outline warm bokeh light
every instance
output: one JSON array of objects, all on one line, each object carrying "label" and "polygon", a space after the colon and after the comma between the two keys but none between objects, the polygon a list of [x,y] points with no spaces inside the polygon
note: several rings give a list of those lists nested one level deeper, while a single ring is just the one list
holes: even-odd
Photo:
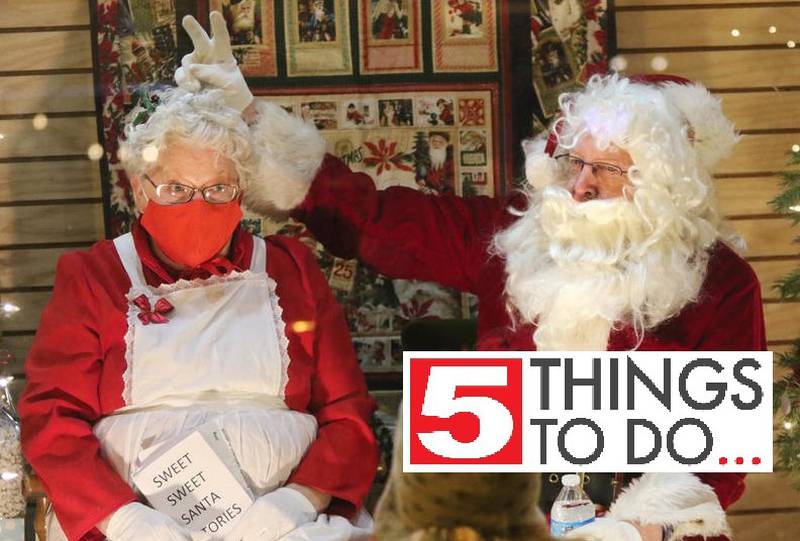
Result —
[{"label": "warm bokeh light", "polygon": [[663,71],[667,69],[669,65],[667,58],[663,56],[655,56],[651,61],[651,68],[656,71]]},{"label": "warm bokeh light", "polygon": [[21,310],[20,307],[12,303],[7,302],[2,305],[2,312],[6,315],[10,315],[18,312]]},{"label": "warm bokeh light", "polygon": [[48,118],[46,114],[42,113],[38,113],[33,117],[32,122],[34,129],[39,130],[43,130],[47,127],[48,123]]},{"label": "warm bokeh light", "polygon": [[130,151],[127,145],[123,144],[121,144],[118,149],[117,152],[117,159],[123,162],[128,159],[130,155]]},{"label": "warm bokeh light", "polygon": [[313,330],[315,326],[314,321],[300,320],[292,323],[291,326],[292,331],[296,333],[309,332]]},{"label": "warm bokeh light", "polygon": [[615,55],[617,56],[612,57],[610,61],[610,66],[613,71],[619,72],[624,71],[627,67],[628,63],[626,57],[619,55]]},{"label": "warm bokeh light", "polygon": [[147,145],[142,151],[142,158],[147,162],[152,163],[156,162],[158,158],[159,152],[158,148],[152,145]]},{"label": "warm bokeh light", "polygon": [[97,161],[101,159],[103,155],[103,147],[98,143],[94,143],[90,145],[87,151],[87,154],[90,160]]}]

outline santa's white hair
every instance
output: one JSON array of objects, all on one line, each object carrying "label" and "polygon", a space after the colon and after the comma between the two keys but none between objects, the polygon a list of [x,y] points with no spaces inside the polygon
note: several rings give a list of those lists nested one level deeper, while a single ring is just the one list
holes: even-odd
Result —
[{"label": "santa's white hair", "polygon": [[[572,150],[584,136],[590,136],[601,151],[613,145],[629,153],[634,164],[627,173],[633,187],[625,197],[579,203],[573,200],[554,158],[546,150],[546,136],[525,143],[528,206],[514,223],[494,236],[493,252],[505,258],[507,306],[517,322],[538,324],[534,337],[539,350],[605,350],[610,331],[618,324],[631,324],[641,342],[645,332],[679,313],[684,306],[696,300],[704,279],[711,246],[719,239],[741,248],[740,239],[726,230],[717,211],[710,168],[734,146],[738,136],[722,113],[718,102],[700,85],[649,84],[637,83],[616,75],[591,77],[584,90],[560,96],[561,115],[553,128],[558,139],[555,156]],[[673,96],[685,96],[683,86],[696,99],[680,101]],[[713,149],[701,146],[713,139]],[[703,120],[692,107],[701,107]]]}]

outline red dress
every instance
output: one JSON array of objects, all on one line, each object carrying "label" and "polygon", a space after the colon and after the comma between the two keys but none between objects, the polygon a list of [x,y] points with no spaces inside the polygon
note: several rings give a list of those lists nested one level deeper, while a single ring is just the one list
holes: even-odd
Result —
[{"label": "red dress", "polygon": [[[504,299],[504,263],[499,257],[489,257],[487,249],[494,233],[506,227],[517,218],[508,212],[509,205],[520,207],[525,203],[521,194],[504,201],[487,197],[460,198],[452,195],[431,196],[403,187],[392,187],[378,192],[368,174],[351,172],[346,165],[329,155],[325,159],[304,201],[294,212],[293,217],[305,223],[318,240],[337,257],[356,258],[372,268],[393,278],[433,281],[449,287],[475,294],[479,301],[478,330],[478,350],[535,350],[532,325],[519,326],[512,331]],[[765,331],[759,283],[751,267],[723,243],[713,246],[706,278],[697,303],[686,306],[679,315],[646,334],[639,350],[766,350]],[[744,490],[744,474],[699,474],[700,479],[713,487],[723,509],[739,499]],[[629,350],[636,346],[635,333],[630,326],[611,332],[607,350]]]},{"label": "red dress", "polygon": [[[125,406],[124,385],[128,301],[125,296],[131,284],[112,241],[99,241],[87,251],[67,254],[59,260],[52,298],[45,309],[25,367],[28,382],[20,402],[22,451],[41,479],[61,525],[70,540],[104,539],[94,525],[117,509],[138,497],[100,452],[100,444],[91,429],[95,423]],[[292,410],[313,414],[318,426],[317,435],[287,481],[316,488],[333,496],[329,513],[351,516],[360,508],[374,477],[378,459],[377,446],[369,423],[376,404],[369,395],[353,351],[344,317],[310,251],[295,239],[274,236],[267,238],[266,272],[277,284],[276,290],[288,340],[288,363],[285,403]],[[148,286],[174,282],[178,278],[152,254],[145,231],[137,223],[132,234]],[[229,260],[220,263],[241,270],[249,268],[254,242],[253,236],[241,229],[236,232]]]}]

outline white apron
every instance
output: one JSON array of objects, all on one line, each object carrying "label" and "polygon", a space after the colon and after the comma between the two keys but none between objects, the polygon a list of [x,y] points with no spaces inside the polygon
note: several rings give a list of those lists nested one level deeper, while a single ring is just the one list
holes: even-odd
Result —
[{"label": "white apron", "polygon": [[[283,486],[316,436],[317,422],[312,415],[290,410],[284,403],[289,364],[288,345],[274,281],[266,273],[266,246],[264,240],[255,236],[251,266],[247,271],[153,287],[147,285],[131,233],[114,239],[115,246],[132,285],[129,293],[128,330],[125,337],[127,368],[123,377],[125,406],[92,427],[106,459],[132,487],[131,477],[141,465],[140,453],[146,449],[181,437],[211,420],[223,427],[243,474],[256,498]],[[342,541],[367,539],[372,533],[372,520],[363,510],[353,525],[343,517],[324,515],[281,538],[286,541]],[[151,310],[163,298],[174,308],[161,314],[169,320],[161,324],[141,321],[143,309],[134,302],[144,294]],[[52,513],[48,514],[48,541],[67,540]]]}]

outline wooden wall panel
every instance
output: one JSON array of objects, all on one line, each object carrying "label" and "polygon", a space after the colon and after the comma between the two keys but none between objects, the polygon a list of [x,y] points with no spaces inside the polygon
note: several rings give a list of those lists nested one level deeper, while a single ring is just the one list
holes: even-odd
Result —
[{"label": "wooden wall panel", "polygon": [[[104,236],[99,163],[90,161],[86,155],[89,146],[98,140],[93,85],[89,2],[82,0],[3,0],[0,12],[0,47],[3,57],[0,67],[0,225],[0,299],[18,304],[22,310],[2,322],[2,345],[18,357],[12,371],[20,372],[43,307],[49,297],[57,258],[71,245],[84,246]],[[31,117],[39,113],[46,113],[48,122],[43,130],[34,130]],[[58,160],[46,159],[55,156],[64,158]]]},{"label": "wooden wall panel", "polygon": [[5,77],[0,80],[0,115],[13,115],[42,113],[86,111],[93,113],[95,108],[94,99],[93,79],[91,73],[71,74],[26,75]]},{"label": "wooden wall panel", "polygon": [[[777,355],[781,353],[786,353],[791,349],[791,345],[789,344],[782,343],[778,345],[768,344],[768,350],[774,352],[774,359],[777,360]],[[777,369],[773,368],[773,382],[780,378],[776,378],[776,373],[781,369]]]},{"label": "wooden wall panel", "polygon": [[59,69],[75,69],[80,68],[91,70],[92,66],[91,43],[91,35],[89,31],[82,30],[61,31],[26,33],[0,33],[0,51],[3,51],[3,60],[0,66],[0,71],[7,72]]},{"label": "wooden wall panel", "polygon": [[792,303],[768,303],[764,305],[764,312],[767,329],[767,335],[768,341],[777,341],[794,340],[800,337],[800,303],[794,302]]},{"label": "wooden wall panel", "polygon": [[718,179],[714,182],[720,213],[725,216],[759,215],[775,213],[769,202],[780,193],[780,184],[778,177],[756,177],[754,178],[732,178]]},{"label": "wooden wall panel", "polygon": [[34,336],[32,335],[4,335],[2,340],[4,347],[14,355],[15,359],[14,363],[7,369],[13,374],[22,374],[24,371],[24,362],[30,349]]},{"label": "wooden wall panel", "polygon": [[732,155],[717,166],[715,173],[719,175],[738,174],[738,175],[759,172],[774,172],[788,169],[789,153],[793,145],[800,144],[800,133],[780,133],[778,134],[766,134],[746,135],[735,147]]},{"label": "wooden wall panel", "polygon": [[729,222],[747,242],[747,249],[746,256],[751,257],[794,255],[800,254],[800,246],[792,243],[793,239],[800,234],[800,230],[791,227],[791,221],[779,216],[774,218],[738,220]]},{"label": "wooden wall panel", "polygon": [[780,508],[789,506],[793,503],[798,507],[797,511],[800,512],[800,497],[794,502],[784,500],[784,494],[790,491],[791,484],[787,477],[779,472],[769,473],[749,474],[746,478],[747,488],[741,499],[730,507],[729,512],[737,512],[745,510],[760,509],[767,507]]},{"label": "wooden wall panel", "polygon": [[5,290],[17,288],[43,287],[52,286],[54,282],[55,268],[58,258],[64,253],[73,248],[41,248],[38,249],[0,250],[0,286]]},{"label": "wooden wall panel", "polygon": [[[800,26],[800,6],[788,7],[769,5],[765,7],[750,7],[726,10],[717,8],[695,9],[689,11],[681,10],[623,11],[617,15],[617,42],[621,53],[625,49],[679,47],[741,46],[745,45],[786,44],[788,40],[798,39],[797,30]],[[690,12],[692,27],[684,27]],[[738,29],[740,34],[737,38],[731,34],[732,29]],[[775,26],[776,32],[771,34],[768,30],[769,26]]]},{"label": "wooden wall panel", "polygon": [[0,163],[0,203],[22,201],[86,198],[101,198],[100,172],[98,164],[87,159],[70,161],[45,161]]},{"label": "wooden wall panel", "polygon": [[711,89],[750,88],[772,88],[798,85],[798,73],[800,73],[800,47],[792,49],[786,48],[775,50],[694,51],[661,53],[656,52],[640,53],[628,53],[623,56],[628,60],[626,73],[652,73],[651,61],[656,56],[661,56],[667,59],[668,65],[665,72],[679,75],[702,82]]},{"label": "wooden wall panel", "polygon": [[90,25],[88,5],[86,0],[3,0],[3,7],[0,11],[0,29],[4,28],[85,25]]},{"label": "wooden wall panel", "polygon": [[[800,523],[800,512],[772,512],[766,511],[762,513],[728,517],[733,533],[733,538],[737,541],[794,541],[798,523]],[[782,492],[783,499],[790,500],[797,492]]]},{"label": "wooden wall panel", "polygon": [[89,146],[97,142],[97,134],[96,119],[92,117],[79,117],[75,118],[54,118],[49,120],[47,128],[43,130],[35,130],[30,119],[0,120],[0,131],[5,137],[0,143],[0,158],[22,158],[73,155],[86,155]]},{"label": "wooden wall panel", "polygon": [[7,245],[76,242],[90,242],[104,237],[103,211],[101,203],[91,203],[87,204],[53,205],[6,207],[0,215],[0,245]]},{"label": "wooden wall panel", "polygon": [[738,130],[784,130],[789,129],[798,130],[800,126],[800,90],[785,91],[773,90],[767,90],[763,92],[748,92],[719,94],[725,114],[729,117]]},{"label": "wooden wall panel", "polygon": [[3,320],[3,330],[13,332],[35,330],[38,325],[42,310],[49,300],[51,292],[11,292],[0,295],[0,298],[4,303],[8,302],[17,305],[21,310]]},{"label": "wooden wall panel", "polygon": [[757,275],[761,285],[762,299],[776,300],[779,298],[777,290],[771,289],[778,279],[785,276],[793,270],[800,267],[800,258],[796,259],[763,261],[756,261],[750,263]]}]

